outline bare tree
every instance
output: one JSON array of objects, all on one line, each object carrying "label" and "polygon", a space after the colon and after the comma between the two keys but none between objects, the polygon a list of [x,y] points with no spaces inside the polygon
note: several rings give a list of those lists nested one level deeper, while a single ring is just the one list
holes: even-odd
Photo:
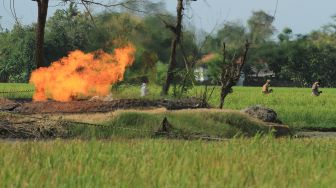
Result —
[{"label": "bare tree", "polygon": [[182,30],[182,22],[183,18],[184,4],[188,1],[198,1],[196,0],[177,0],[177,11],[176,24],[174,25],[166,23],[168,22],[163,21],[167,28],[171,30],[173,34],[173,36],[171,46],[171,51],[170,58],[168,66],[167,74],[165,83],[163,87],[162,92],[163,95],[167,95],[169,90],[169,88],[174,78],[174,72],[176,68],[177,64],[176,57],[177,51],[177,47],[179,44],[181,40]]},{"label": "bare tree", "polygon": [[162,94],[166,95],[168,93],[170,85],[173,80],[174,72],[173,72],[175,69],[177,64],[176,61],[176,54],[177,46],[180,41],[181,36],[182,26],[183,13],[184,5],[183,7],[184,0],[177,0],[177,14],[176,25],[174,26],[167,24],[166,23],[166,27],[170,29],[172,32],[174,36],[173,37],[171,45],[171,52],[170,57],[167,74],[165,83],[163,87]]},{"label": "bare tree", "polygon": [[245,48],[242,54],[243,55],[238,56],[238,58],[233,57],[230,63],[225,63],[226,59],[226,54],[225,43],[223,43],[223,65],[222,67],[220,80],[221,86],[220,103],[219,108],[222,109],[224,105],[225,98],[231,91],[232,93],[232,87],[236,85],[237,81],[239,80],[241,71],[246,61],[247,55],[249,48],[250,45],[248,41],[246,41],[245,46]]}]

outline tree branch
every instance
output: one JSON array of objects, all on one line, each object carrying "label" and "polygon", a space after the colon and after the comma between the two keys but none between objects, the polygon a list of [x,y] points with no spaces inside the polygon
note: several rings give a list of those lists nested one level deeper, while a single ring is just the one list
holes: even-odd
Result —
[{"label": "tree branch", "polygon": [[165,26],[165,27],[175,34],[176,34],[177,29],[176,28],[176,27],[169,23],[165,20],[159,15],[158,16],[158,17]]},{"label": "tree branch", "polygon": [[96,26],[95,22],[90,10],[89,9],[88,5],[82,1],[85,1],[83,0],[80,1],[84,4],[83,5],[85,8],[90,17],[91,20],[94,25]]}]

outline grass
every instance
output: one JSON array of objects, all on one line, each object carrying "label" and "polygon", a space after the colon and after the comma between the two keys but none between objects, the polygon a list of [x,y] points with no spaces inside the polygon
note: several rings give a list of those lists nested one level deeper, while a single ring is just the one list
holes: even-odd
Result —
[{"label": "grass", "polygon": [[0,173],[0,187],[336,187],[336,180],[336,152],[335,139],[301,139],[297,140],[285,139],[275,139],[267,137],[256,137],[252,139],[233,139],[226,142],[214,142],[140,139],[115,139],[108,141],[59,140],[38,142],[30,141],[23,142],[7,141],[0,143],[0,164],[2,169]]},{"label": "grass", "polygon": [[[129,110],[131,111],[119,111],[114,113],[109,116],[102,118],[105,121],[99,122],[95,122],[104,126],[77,125],[79,124],[70,125],[71,137],[89,138],[109,138],[119,136],[133,138],[150,138],[155,136],[155,132],[159,130],[165,116],[173,127],[172,131],[173,137],[181,137],[185,138],[202,136],[203,137],[208,136],[218,138],[231,138],[239,136],[254,136],[260,133],[266,133],[270,131],[270,129],[264,125],[264,123],[255,120],[241,113],[234,111],[204,110],[191,110],[150,112],[150,111],[145,112]],[[72,117],[62,117],[65,119],[75,120],[79,118],[81,122],[91,122],[86,118],[90,118],[90,115],[80,115],[76,118]]]},{"label": "grass", "polygon": [[[321,127],[325,128],[336,127],[336,108],[333,107],[336,105],[336,89],[322,89],[323,93],[320,97],[313,97],[309,88],[274,88],[274,93],[267,95],[261,95],[261,88],[255,87],[235,87],[234,92],[227,97],[225,104],[225,108],[230,109],[242,109],[252,105],[260,104],[272,108],[276,111],[283,122],[293,128],[314,127]],[[140,88],[136,86],[127,86],[123,85],[113,90],[113,96],[116,98],[139,98],[140,92]],[[8,91],[13,90],[17,91],[33,89],[33,86],[26,84],[0,84],[0,91]],[[160,98],[161,87],[155,86],[151,86],[149,89],[149,95],[145,98],[154,99]],[[218,106],[219,102],[219,89],[217,87],[209,101],[209,103],[214,106]],[[5,97],[14,98],[31,98],[33,93],[22,93],[6,94]],[[190,96],[200,96],[203,88],[199,86],[187,93]]]},{"label": "grass", "polygon": [[[293,128],[314,127],[321,127],[325,128],[336,127],[336,108],[334,107],[336,104],[336,89],[324,88],[322,89],[323,93],[320,97],[315,97],[311,96],[311,89],[307,88],[274,88],[274,93],[267,95],[263,95],[261,92],[261,88],[255,87],[234,87],[234,92],[228,96],[225,102],[224,107],[228,109],[233,109],[240,110],[253,105],[259,104],[274,109],[278,114],[280,119],[286,124]],[[127,87],[121,87],[115,94],[116,97],[123,98],[123,97],[130,98],[134,98],[139,96],[139,88],[132,86]],[[220,93],[219,88],[216,88],[209,102],[213,106],[218,106]],[[148,98],[159,98],[160,87],[151,87]],[[199,86],[192,90],[187,94],[190,96],[200,96],[203,88]]]},{"label": "grass", "polygon": [[[335,138],[313,139],[297,139],[285,138],[275,139],[269,136],[260,137],[258,133],[261,129],[261,124],[237,112],[228,110],[224,111],[213,110],[209,111],[172,111],[159,110],[155,111],[122,111],[111,113],[107,121],[100,121],[102,114],[95,115],[92,119],[85,115],[69,115],[65,118],[102,124],[106,126],[92,128],[77,126],[71,132],[85,138],[100,138],[87,140],[68,140],[24,141],[6,140],[0,142],[0,187],[336,187],[336,153]],[[323,89],[323,95],[319,97],[310,97],[310,89],[288,88],[274,88],[275,92],[270,95],[261,95],[260,88],[246,87],[234,87],[234,93],[228,96],[225,107],[229,109],[241,109],[251,105],[260,104],[273,108],[277,111],[281,119],[292,127],[314,126],[319,127],[336,127],[335,104],[336,89]],[[198,140],[189,141],[166,139],[149,139],[147,133],[133,134],[129,132],[116,131],[115,127],[135,128],[156,131],[163,117],[167,117],[169,122],[175,127],[175,131],[186,133],[209,134],[213,136],[233,137],[242,131],[255,137],[249,138],[236,138],[220,142],[210,142]],[[113,90],[115,98],[138,98],[140,88],[132,86]],[[15,84],[8,85],[0,84],[0,91],[11,89],[19,90],[33,87],[27,85]],[[160,87],[150,87],[151,94],[146,98],[159,98]],[[217,89],[209,102],[214,106],[218,105],[219,92]],[[189,94],[194,97],[202,89],[198,87]],[[25,98],[30,95],[18,95],[10,95],[11,98]]]},{"label": "grass", "polygon": [[22,83],[0,83],[0,98],[19,99],[23,99],[32,98],[34,87],[33,85]]}]

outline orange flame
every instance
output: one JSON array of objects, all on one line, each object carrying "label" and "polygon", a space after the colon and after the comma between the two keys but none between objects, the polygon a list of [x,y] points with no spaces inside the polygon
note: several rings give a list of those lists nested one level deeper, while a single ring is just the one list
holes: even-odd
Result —
[{"label": "orange flame", "polygon": [[105,96],[109,94],[111,86],[110,85],[122,80],[126,67],[131,65],[134,60],[135,49],[132,44],[123,48],[115,49],[114,54],[107,54],[101,50],[86,54],[78,50],[70,52],[68,56],[64,57],[57,61],[52,63],[49,67],[43,67],[33,71],[29,82],[35,85],[35,92],[33,98],[36,101],[46,101],[48,98],[64,102],[83,97],[98,96]]}]

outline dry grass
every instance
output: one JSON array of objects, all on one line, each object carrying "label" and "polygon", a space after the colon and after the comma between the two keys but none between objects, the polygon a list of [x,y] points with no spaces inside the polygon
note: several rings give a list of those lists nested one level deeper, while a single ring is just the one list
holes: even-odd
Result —
[{"label": "dry grass", "polygon": [[111,112],[101,113],[90,113],[60,114],[56,114],[36,115],[33,116],[37,117],[42,117],[49,118],[55,120],[59,120],[59,119],[88,123],[95,123],[99,124],[112,119],[118,115],[118,114],[128,112],[141,112],[155,115],[156,114],[162,113],[166,113],[168,110],[164,108],[152,108],[154,109],[134,110],[135,109],[127,110],[119,110]]},{"label": "dry grass", "polygon": [[97,123],[97,124],[105,122],[109,120],[111,120],[117,116],[123,113],[144,113],[152,115],[165,114],[169,113],[174,114],[176,114],[181,113],[190,115],[191,114],[195,114],[200,115],[203,113],[226,113],[235,114],[241,116],[246,119],[247,119],[252,122],[267,126],[267,124],[246,114],[236,110],[226,109],[191,109],[177,110],[173,110],[171,111],[164,108],[154,108],[152,109],[146,109],[138,110],[134,109],[124,110],[117,110],[112,112],[102,113],[90,113],[68,114],[56,114],[38,115],[34,115],[32,116],[37,117],[42,118],[40,117],[49,118],[55,120],[61,120],[59,119],[66,120],[88,123]]}]

